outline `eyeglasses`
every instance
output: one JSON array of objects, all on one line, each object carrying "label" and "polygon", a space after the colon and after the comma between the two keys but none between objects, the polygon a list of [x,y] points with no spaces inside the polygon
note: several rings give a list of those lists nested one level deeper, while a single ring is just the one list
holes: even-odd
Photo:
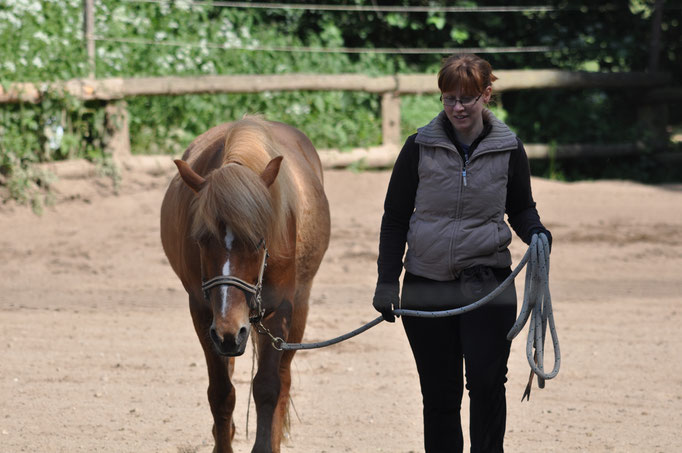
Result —
[{"label": "eyeglasses", "polygon": [[483,93],[481,93],[476,97],[470,96],[466,96],[459,99],[453,96],[447,96],[443,97],[441,94],[440,99],[444,106],[455,106],[458,102],[464,107],[469,107],[476,103],[479,100]]}]

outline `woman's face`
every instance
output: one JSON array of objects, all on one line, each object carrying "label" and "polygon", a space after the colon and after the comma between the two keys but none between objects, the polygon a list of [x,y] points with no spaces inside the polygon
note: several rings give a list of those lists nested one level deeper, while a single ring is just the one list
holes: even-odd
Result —
[{"label": "woman's face", "polygon": [[457,132],[465,132],[474,131],[483,125],[482,114],[483,109],[490,99],[492,92],[492,87],[488,86],[483,92],[474,95],[470,94],[463,94],[458,91],[450,91],[442,93],[443,106],[447,116]]}]

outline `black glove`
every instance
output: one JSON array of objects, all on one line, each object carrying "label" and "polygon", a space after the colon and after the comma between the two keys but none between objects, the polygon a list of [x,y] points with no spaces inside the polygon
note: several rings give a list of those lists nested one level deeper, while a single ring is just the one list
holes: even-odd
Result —
[{"label": "black glove", "polygon": [[531,232],[531,239],[534,234],[544,233],[547,237],[550,251],[551,254],[552,242],[552,236],[550,232],[550,231],[545,228],[543,228],[537,227],[539,228],[534,228]]},{"label": "black glove", "polygon": [[374,294],[373,303],[374,308],[381,313],[384,319],[389,322],[395,322],[395,317],[392,312],[394,306],[397,307],[399,303],[399,283],[378,283]]}]

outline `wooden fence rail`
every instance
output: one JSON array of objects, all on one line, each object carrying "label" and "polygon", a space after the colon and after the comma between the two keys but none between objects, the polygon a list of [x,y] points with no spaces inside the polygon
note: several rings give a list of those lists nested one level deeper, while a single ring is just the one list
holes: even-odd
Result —
[{"label": "wooden fence rail", "polygon": [[[320,91],[362,91],[372,93],[419,94],[438,93],[436,77],[431,74],[380,76],[375,77],[359,74],[341,74],[337,75],[317,74],[283,75],[211,75],[191,77],[149,77],[94,79],[75,79],[63,82],[39,83],[10,83],[7,88],[0,86],[0,103],[39,102],[47,89],[63,90],[83,100],[115,100],[135,96],[178,95],[216,93],[253,93],[269,91],[293,91],[297,90]],[[668,73],[598,73],[551,70],[500,70],[495,72],[499,80],[495,82],[495,91],[500,92],[515,90],[568,88],[606,88],[611,89],[640,88],[649,89],[663,87],[672,80]]]},{"label": "wooden fence rail", "polygon": [[[108,115],[123,117],[124,121],[111,121],[111,124],[123,124],[109,141],[111,154],[127,157],[130,152],[125,103],[120,101],[136,96],[185,95],[215,93],[249,93],[287,91],[362,91],[382,95],[382,146],[367,150],[354,150],[350,153],[322,152],[325,166],[346,166],[361,159],[369,166],[390,166],[395,156],[400,140],[400,96],[407,94],[433,94],[439,92],[435,75],[423,74],[380,76],[375,77],[359,74],[288,74],[284,75],[211,75],[191,77],[155,77],[83,79],[46,83],[13,83],[0,88],[0,104],[21,102],[38,103],[49,90],[63,91],[82,100],[95,100],[107,102]],[[618,90],[637,89],[639,102],[665,103],[681,99],[682,91],[679,87],[669,87],[672,79],[668,73],[600,73],[551,70],[498,70],[495,91],[500,92],[521,90],[598,88]],[[563,145],[555,149],[555,157],[571,157],[587,153],[591,155],[607,155],[637,152],[639,148],[632,144],[617,145]],[[648,104],[636,105],[642,112],[642,119],[649,122],[655,129],[663,130],[664,126]],[[538,144],[529,146],[529,158],[549,157],[550,146]],[[641,96],[644,91],[649,96]]]}]

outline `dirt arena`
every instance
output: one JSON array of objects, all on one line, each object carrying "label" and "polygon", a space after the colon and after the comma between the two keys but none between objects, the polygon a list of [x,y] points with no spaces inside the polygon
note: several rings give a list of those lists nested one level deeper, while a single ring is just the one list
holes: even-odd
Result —
[{"label": "dirt arena", "polygon": [[[203,356],[191,323],[185,293],[166,262],[159,240],[159,207],[170,173],[155,174],[128,172],[114,196],[109,179],[63,180],[55,185],[55,204],[38,217],[25,207],[0,204],[0,452],[211,452],[211,419],[206,396],[207,378]],[[682,186],[655,187],[620,181],[565,183],[535,179],[532,184],[541,215],[554,236],[551,270],[551,287],[562,352],[562,371],[542,391],[534,387],[530,402],[520,402],[529,368],[525,358],[525,329],[513,344],[508,385],[508,431],[505,444],[508,452],[682,452],[682,239]],[[298,352],[294,361],[292,431],[283,451],[307,453],[336,452],[418,452],[422,450],[421,404],[416,371],[400,322],[384,323],[347,342],[321,350]],[[327,171],[325,183],[332,211],[332,242],[313,289],[306,341],[322,340],[347,332],[378,316],[371,306],[379,225],[389,172]],[[249,427],[246,422],[252,350],[237,361],[236,452],[249,452],[255,433],[255,410],[251,404]],[[512,244],[515,264],[526,249],[517,237]]]}]

